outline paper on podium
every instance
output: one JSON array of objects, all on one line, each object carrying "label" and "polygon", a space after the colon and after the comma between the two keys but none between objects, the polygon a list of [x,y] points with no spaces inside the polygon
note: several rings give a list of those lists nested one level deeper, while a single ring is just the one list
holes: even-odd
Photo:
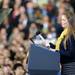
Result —
[{"label": "paper on podium", "polygon": [[51,75],[49,74],[53,75],[57,75],[57,74],[60,70],[60,64],[59,66],[60,62],[60,56],[59,52],[50,51],[46,48],[44,48],[34,44],[32,44],[30,49],[28,63],[28,67],[30,75]]}]

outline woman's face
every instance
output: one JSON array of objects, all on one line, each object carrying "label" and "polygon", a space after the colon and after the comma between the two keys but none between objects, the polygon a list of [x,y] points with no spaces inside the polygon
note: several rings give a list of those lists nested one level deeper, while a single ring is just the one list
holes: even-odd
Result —
[{"label": "woman's face", "polygon": [[64,28],[68,27],[69,23],[67,17],[64,15],[62,15],[61,18],[61,24],[63,28]]}]

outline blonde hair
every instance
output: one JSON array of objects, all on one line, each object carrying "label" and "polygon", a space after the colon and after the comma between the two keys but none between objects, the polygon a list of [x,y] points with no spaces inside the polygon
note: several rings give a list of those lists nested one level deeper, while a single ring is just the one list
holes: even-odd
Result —
[{"label": "blonde hair", "polygon": [[73,36],[75,40],[75,14],[73,9],[70,4],[66,4],[65,6],[64,4],[64,10],[63,14],[67,17],[69,24],[67,28],[67,35],[65,37],[64,44],[65,49],[66,47],[66,43],[68,39],[72,36]]}]

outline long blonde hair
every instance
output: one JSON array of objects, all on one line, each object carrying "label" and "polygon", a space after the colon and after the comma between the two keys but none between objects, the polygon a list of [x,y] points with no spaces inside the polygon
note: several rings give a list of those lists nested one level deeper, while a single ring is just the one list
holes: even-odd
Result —
[{"label": "long blonde hair", "polygon": [[75,40],[75,14],[73,9],[70,4],[66,4],[65,6],[64,4],[64,13],[63,14],[67,17],[69,24],[67,28],[67,35],[65,37],[64,44],[65,49],[66,47],[66,43],[68,39],[72,36],[73,36]]}]

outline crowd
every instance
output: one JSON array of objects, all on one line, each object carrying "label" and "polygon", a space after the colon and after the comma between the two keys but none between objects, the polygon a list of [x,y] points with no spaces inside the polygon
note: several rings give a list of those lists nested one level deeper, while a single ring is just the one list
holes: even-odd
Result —
[{"label": "crowd", "polygon": [[[40,6],[36,1],[37,0],[31,0],[33,1],[29,0],[4,0],[0,1],[0,14],[5,12],[7,11],[9,13],[8,16],[3,16],[8,14],[4,13],[0,20],[2,20],[3,18],[3,20],[0,24],[0,75],[26,75],[28,71],[27,68],[27,62],[29,61],[27,61],[29,49],[30,48],[30,44],[32,43],[31,39],[34,39],[36,44],[42,44],[47,42],[55,44],[57,37],[59,36],[63,29],[62,28],[60,24],[59,25],[57,21],[58,15],[58,2],[56,5],[51,2],[50,0],[46,0],[47,2],[48,3],[44,3]],[[46,41],[42,42],[40,39],[38,35],[41,34],[43,36]],[[42,1],[44,0],[39,0]]]}]

